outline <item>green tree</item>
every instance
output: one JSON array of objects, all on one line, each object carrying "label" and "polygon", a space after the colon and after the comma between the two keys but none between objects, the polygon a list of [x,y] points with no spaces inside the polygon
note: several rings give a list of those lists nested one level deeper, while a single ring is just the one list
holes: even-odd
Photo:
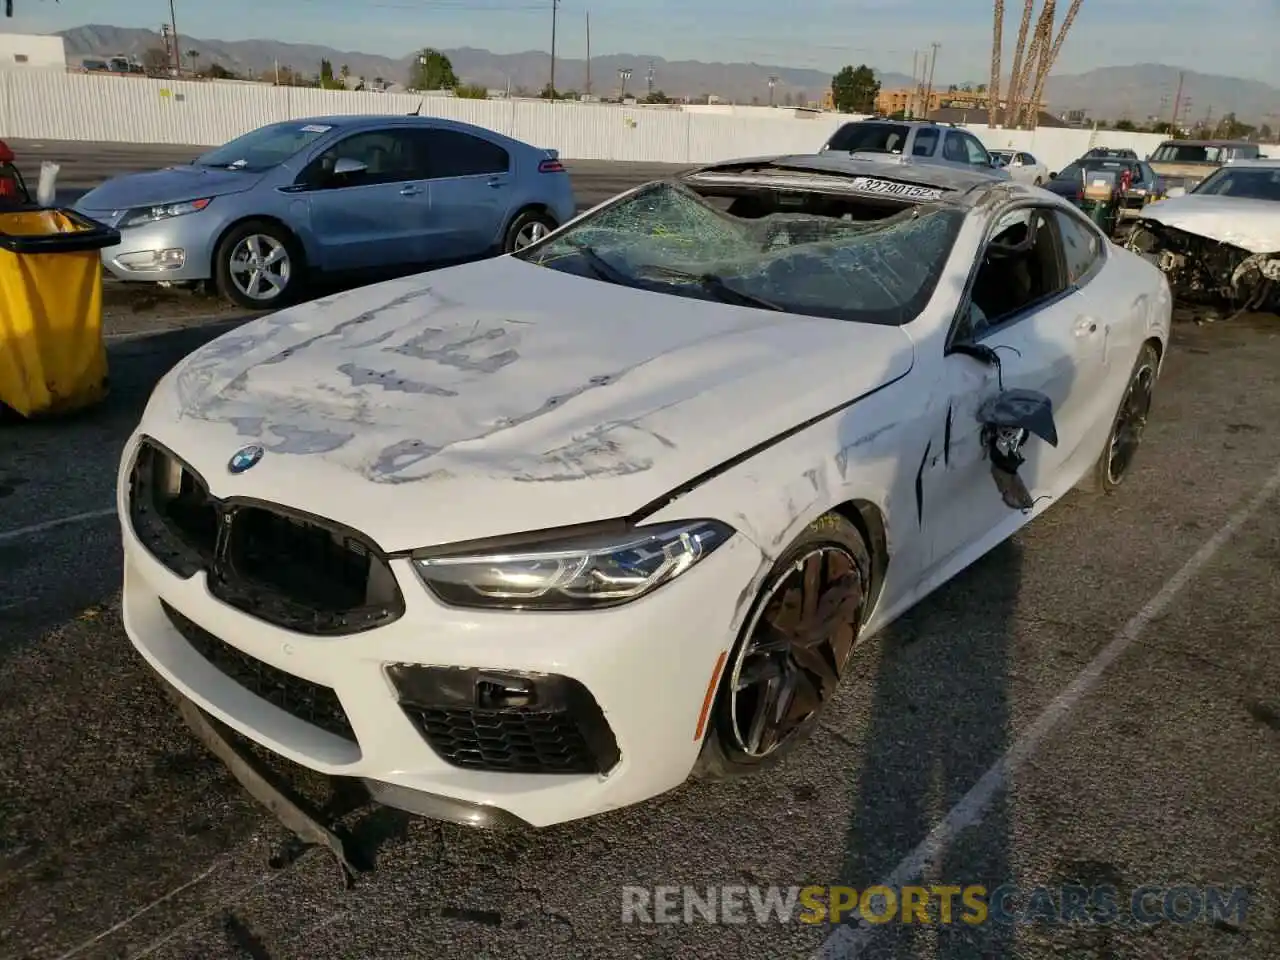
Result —
[{"label": "green tree", "polygon": [[548,82],[541,90],[538,95],[541,99],[555,100],[560,98],[558,92],[552,89]]},{"label": "green tree", "polygon": [[322,58],[319,77],[319,86],[325,89],[337,89],[345,86],[335,78],[332,62]]},{"label": "green tree", "polygon": [[856,68],[847,64],[833,77],[831,89],[834,103],[837,110],[844,113],[869,113],[874,111],[875,101],[880,90],[880,83],[876,80],[872,69],[864,64]]},{"label": "green tree", "polygon": [[417,55],[410,73],[409,87],[418,90],[455,90],[460,84],[448,57],[433,48],[424,48]]},{"label": "green tree", "polygon": [[236,79],[237,75],[216,62],[211,64],[207,71],[207,75],[214,79]]},{"label": "green tree", "polygon": [[1224,139],[1244,139],[1255,133],[1256,129],[1253,125],[1247,124],[1239,121],[1233,111],[1224,115],[1219,122],[1216,129],[1217,136]]},{"label": "green tree", "polygon": [[488,98],[488,91],[482,84],[463,84],[454,88],[454,95],[459,98],[484,100]]},{"label": "green tree", "polygon": [[1272,127],[1268,123],[1263,123],[1260,127],[1258,132],[1261,139],[1269,141],[1273,135]]},{"label": "green tree", "polygon": [[1121,119],[1114,124],[1114,129],[1120,131],[1133,132],[1136,128],[1132,121],[1125,119]]}]

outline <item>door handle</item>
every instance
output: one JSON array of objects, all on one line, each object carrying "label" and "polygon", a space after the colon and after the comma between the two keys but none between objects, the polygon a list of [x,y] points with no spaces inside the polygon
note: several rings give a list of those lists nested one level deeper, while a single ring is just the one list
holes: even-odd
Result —
[{"label": "door handle", "polygon": [[499,188],[505,185],[505,183],[500,177],[493,177],[488,180],[488,186],[492,188]]},{"label": "door handle", "polygon": [[1098,322],[1094,319],[1085,317],[1078,320],[1075,329],[1076,336],[1081,337],[1089,336],[1097,332],[1098,328]]},{"label": "door handle", "polygon": [[405,196],[415,196],[424,192],[423,188],[419,186],[411,184],[407,184],[400,190],[400,195]]}]

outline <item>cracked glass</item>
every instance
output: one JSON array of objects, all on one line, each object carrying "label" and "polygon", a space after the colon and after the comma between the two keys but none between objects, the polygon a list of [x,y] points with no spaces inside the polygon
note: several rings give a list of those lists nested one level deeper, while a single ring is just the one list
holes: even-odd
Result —
[{"label": "cracked glass", "polygon": [[[953,207],[922,205],[883,218],[881,209],[859,204],[856,196],[822,196],[826,208],[843,207],[843,216],[798,212],[767,212],[761,216],[740,216],[717,209],[689,188],[670,182],[661,182],[636,192],[518,255],[531,263],[600,280],[669,294],[850,321],[890,324],[908,323],[927,303],[944,269],[965,213]],[[739,196],[730,209],[758,214],[776,207],[767,190],[758,195]]]}]

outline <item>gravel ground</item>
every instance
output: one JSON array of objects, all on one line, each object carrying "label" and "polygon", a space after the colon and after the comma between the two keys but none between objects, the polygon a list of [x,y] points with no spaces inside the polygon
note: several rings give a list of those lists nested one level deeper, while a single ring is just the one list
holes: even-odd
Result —
[{"label": "gravel ground", "polygon": [[[378,867],[345,892],[333,861],[315,851],[276,869],[284,833],[187,734],[121,632],[118,609],[119,537],[110,510],[118,452],[157,376],[217,329],[200,327],[112,344],[114,394],[101,409],[77,419],[0,432],[0,532],[85,513],[91,516],[18,538],[0,533],[0,733],[11,746],[0,755],[0,954],[17,957],[301,957],[798,957],[818,947],[826,930],[801,924],[649,925],[621,922],[623,885],[847,883],[861,889],[887,875],[1162,586],[1276,470],[1280,448],[1280,341],[1273,317],[1228,324],[1179,326],[1138,470],[1127,490],[1101,501],[1074,495],[859,651],[851,679],[813,742],[776,772],[737,784],[688,786],[636,808],[527,835],[487,834],[380,813],[367,815],[356,830]],[[935,882],[963,885],[1111,883],[1124,892],[1143,884],[1248,886],[1252,904],[1245,923],[1075,929],[1040,925],[880,929],[865,957],[1280,957],[1277,765],[1280,760],[1280,653],[1273,626],[1280,614],[1280,524],[1273,499],[1220,548],[1046,738],[978,823],[959,837],[933,871]]]}]

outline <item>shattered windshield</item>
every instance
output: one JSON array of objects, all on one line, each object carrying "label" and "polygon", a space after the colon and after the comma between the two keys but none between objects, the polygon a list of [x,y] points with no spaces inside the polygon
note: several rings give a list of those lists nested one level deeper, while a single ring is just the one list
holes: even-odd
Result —
[{"label": "shattered windshield", "polygon": [[[834,216],[803,212],[777,212],[767,204],[768,192],[738,198],[724,213],[683,185],[661,181],[630,195],[517,256],[535,264],[607,282],[680,296],[804,315],[872,323],[903,324],[914,318],[929,300],[943,270],[963,218],[962,210],[922,205],[870,220],[864,211]],[[822,198],[812,203],[839,203],[840,199]]]},{"label": "shattered windshield", "polygon": [[1198,195],[1210,195],[1269,201],[1280,201],[1280,169],[1251,169],[1226,167],[1202,181],[1193,192]]},{"label": "shattered windshield", "polygon": [[330,131],[332,127],[321,124],[305,124],[290,122],[269,125],[242,136],[197,158],[194,163],[199,166],[256,172],[261,172],[279,165],[310,145]]}]

